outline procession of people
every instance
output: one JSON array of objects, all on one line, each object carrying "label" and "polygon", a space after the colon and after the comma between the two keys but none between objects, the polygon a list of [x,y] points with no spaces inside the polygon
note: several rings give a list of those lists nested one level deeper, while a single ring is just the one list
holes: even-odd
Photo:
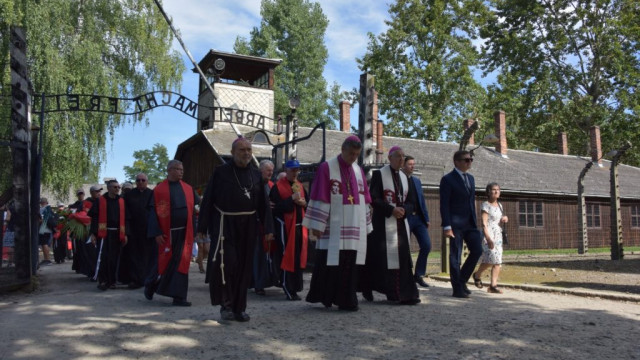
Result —
[{"label": "procession of people", "polygon": [[[314,265],[305,301],[345,311],[359,311],[358,291],[366,301],[375,301],[374,292],[382,294],[390,304],[415,305],[421,302],[418,286],[426,290],[430,286],[425,282],[427,258],[432,246],[428,232],[429,216],[420,180],[414,175],[415,159],[396,145],[388,150],[388,164],[372,172],[369,183],[363,169],[356,162],[362,150],[361,140],[352,134],[343,141],[340,154],[320,164],[308,188],[298,179],[302,165],[294,157],[282,163],[284,171],[274,179],[274,163],[265,159],[257,167],[253,165],[252,142],[240,136],[231,145],[231,160],[216,168],[201,199],[192,186],[183,181],[184,167],[179,160],[168,161],[166,179],[150,189],[146,174],[140,172],[125,193],[116,179],[107,181],[105,194],[101,185],[90,186],[91,197],[85,201],[83,189],[76,191],[77,201],[69,207],[75,219],[85,219],[89,229],[88,239],[74,233],[69,234],[73,250],[73,270],[88,277],[103,291],[126,285],[130,290],[144,287],[143,296],[151,301],[156,294],[171,297],[173,306],[191,306],[188,296],[190,262],[196,261],[209,286],[211,305],[219,307],[221,321],[250,321],[250,315],[246,312],[249,288],[262,297],[270,287],[280,288],[286,300],[302,300],[299,294],[305,288],[303,275],[308,261]],[[474,178],[469,172],[473,159],[468,151],[458,151],[453,156],[454,170],[442,177],[440,184],[440,211],[444,236],[450,237],[449,262],[453,297],[467,299],[471,293],[466,285],[472,275],[475,286],[482,288],[481,273],[490,268],[492,275],[489,293],[503,293],[497,286],[502,250],[500,223],[507,221],[498,202],[499,186],[493,182],[487,186],[489,201],[482,206],[482,232],[477,228]],[[48,252],[53,228],[53,212],[42,198],[40,245]],[[421,249],[414,265],[410,247],[412,233]],[[461,259],[463,241],[470,251],[463,265]],[[196,243],[202,247],[196,260],[193,249]],[[481,256],[484,262],[478,271],[473,272]],[[310,258],[310,241],[314,241],[314,257]]]}]

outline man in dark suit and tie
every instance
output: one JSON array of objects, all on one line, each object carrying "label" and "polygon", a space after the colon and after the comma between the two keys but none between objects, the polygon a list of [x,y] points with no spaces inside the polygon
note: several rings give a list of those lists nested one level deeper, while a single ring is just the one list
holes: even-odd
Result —
[{"label": "man in dark suit and tie", "polygon": [[409,182],[409,186],[413,188],[413,194],[415,194],[415,198],[413,202],[415,204],[414,211],[410,214],[407,217],[411,233],[415,236],[420,248],[416,262],[414,272],[414,278],[417,284],[423,287],[430,287],[423,278],[426,274],[427,262],[428,256],[431,250],[431,241],[428,231],[429,223],[429,216],[422,189],[422,185],[420,179],[412,175],[414,171],[415,159],[411,156],[406,156],[403,171],[407,175]]},{"label": "man in dark suit and tie", "polygon": [[[477,226],[475,203],[475,181],[472,175],[467,173],[471,166],[473,159],[467,150],[459,150],[454,155],[454,170],[442,177],[440,184],[440,209],[444,236],[450,238],[450,252],[449,256],[450,266],[450,279],[453,290],[453,297],[462,298],[469,298],[470,292],[466,285],[482,253],[482,236]],[[469,254],[464,264],[460,267],[463,244],[463,240],[467,244]]]}]

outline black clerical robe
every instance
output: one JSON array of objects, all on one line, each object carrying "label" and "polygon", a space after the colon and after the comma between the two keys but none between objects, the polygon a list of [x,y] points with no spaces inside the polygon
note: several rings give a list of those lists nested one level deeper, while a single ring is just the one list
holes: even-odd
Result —
[{"label": "black clerical robe", "polygon": [[127,279],[133,287],[142,286],[150,268],[149,262],[153,240],[147,239],[147,229],[148,207],[153,191],[147,188],[141,191],[135,187],[124,196],[125,203],[129,219],[130,233],[128,239],[128,244],[123,248],[121,269],[122,278]]},{"label": "black clerical robe", "polygon": [[[258,234],[259,223],[263,224],[265,234],[273,233],[273,221],[263,180],[259,171],[250,165],[244,168],[237,167],[233,162],[217,167],[207,186],[203,199],[198,224],[198,233],[209,233],[211,240],[211,248],[208,261],[206,280],[209,284],[212,305],[219,305],[236,313],[245,312],[247,297],[247,289],[251,281],[253,253]],[[222,226],[223,232],[219,234]]]},{"label": "black clerical robe", "polygon": [[[280,263],[282,259],[282,255],[278,246],[275,241],[265,242],[262,238],[264,235],[264,226],[261,224],[258,238],[254,247],[253,264],[253,277],[250,286],[257,292],[273,286],[281,287],[280,272]],[[266,194],[269,194],[273,184],[265,183],[264,185]]]},{"label": "black clerical robe", "polygon": [[[113,285],[120,280],[118,277],[118,271],[122,246],[120,236],[120,197],[118,194],[112,199],[107,192],[102,196],[106,201],[106,224],[107,230],[105,239],[99,238],[98,226],[100,211],[99,199],[95,200],[88,214],[91,218],[91,224],[90,233],[97,237],[97,255],[96,274],[93,278],[98,280],[100,284]],[[128,234],[128,221],[125,221],[125,234]]]},{"label": "black clerical robe", "polygon": [[[153,195],[149,198],[147,236],[153,244],[150,254],[151,270],[144,284],[148,286],[153,282],[154,289],[157,294],[174,298],[180,300],[186,300],[188,291],[188,274],[179,272],[178,269],[182,256],[185,240],[187,221],[191,221],[195,230],[195,216],[188,220],[188,212],[186,198],[180,182],[169,182],[171,229],[171,243],[172,256],[165,272],[161,277],[158,277],[158,249],[155,237],[163,234],[156,214],[155,201]],[[197,204],[198,197],[194,190],[194,203]]]},{"label": "black clerical robe", "polygon": [[[398,237],[397,250],[399,268],[390,269],[388,265],[386,230],[386,218],[391,218],[394,207],[388,203],[387,196],[384,191],[381,171],[373,171],[370,186],[370,192],[372,200],[372,218],[373,232],[368,235],[367,242],[367,252],[365,265],[360,267],[359,278],[359,290],[366,294],[375,291],[385,294],[388,300],[393,301],[409,302],[419,299],[418,291],[413,276],[413,268],[409,244],[408,232],[406,227],[405,218],[396,220]],[[398,206],[405,208],[405,215],[412,213],[414,209],[412,187],[408,188],[408,196],[403,196],[404,191],[399,173],[392,170],[393,182],[395,186],[394,198]]]},{"label": "black clerical robe", "polygon": [[[86,252],[88,251],[85,247],[85,243],[87,239],[83,239],[77,238],[74,235],[71,240],[73,245],[73,255],[72,270],[75,270],[76,273],[83,274],[92,277],[95,266],[91,267],[87,258]],[[78,200],[69,207],[77,212],[84,210],[84,202],[89,200],[84,200],[82,201]],[[93,250],[95,253],[95,248],[92,244]]]}]

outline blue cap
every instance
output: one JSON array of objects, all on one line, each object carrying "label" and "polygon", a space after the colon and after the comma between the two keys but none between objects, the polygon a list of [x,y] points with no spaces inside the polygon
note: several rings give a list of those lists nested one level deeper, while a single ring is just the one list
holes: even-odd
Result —
[{"label": "blue cap", "polygon": [[286,162],[285,167],[291,169],[295,168],[299,168],[300,166],[300,165],[299,161],[295,159],[291,159]]}]

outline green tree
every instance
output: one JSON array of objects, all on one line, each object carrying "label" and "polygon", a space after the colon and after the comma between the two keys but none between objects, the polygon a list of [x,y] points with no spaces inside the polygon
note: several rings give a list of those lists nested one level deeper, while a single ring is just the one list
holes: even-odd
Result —
[{"label": "green tree", "polygon": [[132,166],[124,166],[123,169],[128,180],[135,183],[135,178],[138,173],[144,173],[147,175],[149,184],[155,184],[165,179],[169,160],[167,149],[164,145],[156,143],[152,149],[134,151],[133,155],[134,161]]},{"label": "green tree", "polygon": [[480,1],[468,0],[458,2],[442,0],[398,0],[389,7],[390,20],[386,21],[388,29],[377,37],[370,33],[367,53],[358,60],[360,69],[376,76],[375,85],[378,95],[380,112],[389,120],[384,133],[398,136],[434,140],[442,138],[457,139],[461,136],[463,119],[470,116],[477,117],[482,111],[485,92],[481,85],[474,80],[473,71],[478,62],[478,54],[471,40],[475,37],[474,14],[484,9]]},{"label": "green tree", "polygon": [[[153,0],[104,0],[82,1],[54,0],[45,1],[27,0],[0,0],[0,18],[2,46],[0,59],[8,59],[8,48],[6,41],[10,25],[22,26],[26,30],[29,71],[34,90],[35,110],[40,106],[38,94],[58,94],[62,93],[95,94],[116,97],[133,97],[155,88],[174,89],[179,86],[184,68],[180,54],[171,50],[172,34]],[[76,113],[47,114],[43,131],[44,138],[43,183],[60,195],[67,193],[69,187],[78,185],[85,180],[96,181],[98,171],[105,158],[105,144],[108,136],[113,136],[115,129],[125,123],[124,118],[107,114],[75,112]],[[0,62],[3,77],[2,89],[8,89],[8,67],[6,62]],[[134,122],[144,120],[143,114],[125,119]]]},{"label": "green tree", "polygon": [[327,120],[330,127],[335,127],[329,113],[329,96],[326,82],[322,74],[328,58],[328,52],[324,42],[324,36],[328,25],[328,21],[319,4],[308,0],[263,0],[261,6],[262,21],[259,28],[255,27],[251,32],[249,40],[241,37],[235,39],[234,52],[241,54],[282,59],[282,63],[275,70],[276,87],[275,92],[275,114],[289,115],[288,99],[294,96],[300,98],[300,105],[296,112],[302,126],[314,125]]},{"label": "green tree", "polygon": [[[482,26],[481,35],[486,41],[483,47],[485,71],[499,73],[498,84],[489,89],[492,105],[506,110],[513,143],[518,147],[546,151],[555,151],[557,146],[555,140],[557,133],[565,130],[568,134],[570,152],[577,154],[589,154],[589,128],[594,125],[600,125],[604,150],[618,147],[625,139],[640,144],[640,123],[638,119],[640,108],[640,93],[636,90],[640,80],[640,4],[635,0],[596,0],[574,1],[523,0],[517,1],[494,0],[490,2],[490,11]],[[628,153],[625,162],[640,166],[640,152],[633,150]]]}]

